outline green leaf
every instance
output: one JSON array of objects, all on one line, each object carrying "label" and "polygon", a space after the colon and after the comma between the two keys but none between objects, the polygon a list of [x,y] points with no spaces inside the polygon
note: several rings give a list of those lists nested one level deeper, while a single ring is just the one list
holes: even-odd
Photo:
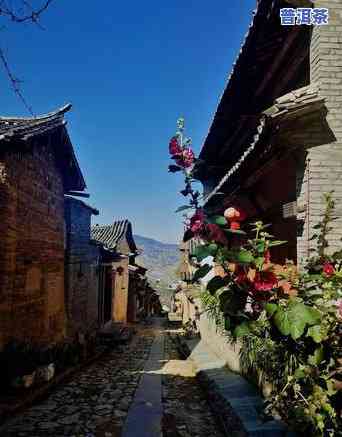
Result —
[{"label": "green leaf", "polygon": [[278,305],[270,303],[266,304],[265,308],[268,315],[272,317],[278,309]]},{"label": "green leaf", "polygon": [[308,329],[307,336],[312,338],[316,343],[320,343],[322,341],[323,337],[321,331],[321,327],[320,325],[317,325],[313,326]]},{"label": "green leaf", "polygon": [[235,254],[236,256],[236,261],[240,263],[244,263],[248,264],[254,261],[253,253],[247,250],[241,250]]},{"label": "green leaf", "polygon": [[286,336],[290,334],[291,326],[291,321],[290,323],[288,312],[286,311],[281,307],[279,307],[274,317],[274,322],[276,326],[281,333]]},{"label": "green leaf", "polygon": [[296,379],[300,379],[305,378],[306,374],[304,370],[304,367],[301,365],[295,370],[294,375]]},{"label": "green leaf", "polygon": [[263,254],[265,252],[266,248],[266,242],[264,241],[260,241],[259,243],[258,241],[256,248],[257,246],[257,249],[258,253],[262,253]]},{"label": "green leaf", "polygon": [[249,334],[250,332],[249,325],[248,327],[248,322],[244,322],[239,325],[235,327],[233,335],[237,338],[245,336]]},{"label": "green leaf", "polygon": [[184,205],[182,206],[176,209],[178,210],[175,211],[176,213],[190,209],[193,209],[193,207],[188,205]]},{"label": "green leaf", "polygon": [[309,356],[308,358],[308,362],[310,365],[317,366],[322,362],[324,358],[324,354],[323,347],[321,346],[315,350],[314,354]]},{"label": "green leaf", "polygon": [[213,294],[219,289],[227,285],[227,279],[225,279],[219,276],[216,276],[210,280],[207,285],[207,290],[212,294]]},{"label": "green leaf", "polygon": [[201,266],[195,273],[192,280],[193,283],[197,281],[205,276],[210,272],[212,268],[213,267],[208,264],[204,264],[206,265]]},{"label": "green leaf", "polygon": [[199,262],[201,262],[201,261],[209,256],[212,256],[212,252],[213,252],[212,248],[209,247],[212,245],[202,245],[204,246],[200,246],[196,247],[192,254],[193,257],[196,257]]},{"label": "green leaf", "polygon": [[218,249],[218,245],[216,243],[212,243],[207,246],[207,247],[210,255],[214,257],[216,256]]},{"label": "green leaf", "polygon": [[255,264],[258,270],[261,270],[265,261],[265,258],[263,257],[257,257],[255,260]]},{"label": "green leaf", "polygon": [[269,241],[268,246],[271,247],[282,245],[287,243],[287,241],[283,240],[276,240],[272,241]]},{"label": "green leaf", "polygon": [[225,233],[226,232],[230,234],[234,234],[247,235],[245,231],[241,230],[225,229]]},{"label": "green leaf", "polygon": [[274,322],[280,332],[284,335],[290,335],[295,340],[296,340],[303,335],[306,325],[312,326],[316,324],[320,321],[321,317],[320,313],[315,309],[300,302],[293,302],[286,308],[279,307],[274,317]]},{"label": "green leaf", "polygon": [[215,216],[210,217],[208,220],[210,223],[219,225],[220,226],[226,226],[227,224],[227,222],[224,216],[215,215]]},{"label": "green leaf", "polygon": [[231,325],[230,322],[230,318],[227,316],[226,315],[224,322],[224,326],[226,331],[228,331],[229,330]]}]

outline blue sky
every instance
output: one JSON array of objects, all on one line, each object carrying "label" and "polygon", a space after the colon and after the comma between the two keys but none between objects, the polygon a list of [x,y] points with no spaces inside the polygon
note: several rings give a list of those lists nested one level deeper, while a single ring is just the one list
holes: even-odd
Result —
[{"label": "blue sky", "polygon": [[[5,51],[16,76],[23,80],[22,88],[26,98],[36,114],[48,112],[70,101],[73,105],[72,112],[67,115],[69,132],[91,195],[89,202],[101,211],[95,222],[108,223],[119,218],[128,218],[132,221],[135,233],[169,242],[176,242],[182,234],[181,216],[174,214],[174,210],[184,202],[178,191],[183,187],[180,174],[168,174],[168,142],[174,131],[177,118],[181,115],[185,117],[188,136],[192,136],[195,152],[200,150],[218,102],[250,21],[256,0],[196,0],[162,2],[157,0],[122,2],[116,1],[102,2],[55,0],[41,20],[46,30],[30,25],[9,25],[1,34],[1,46]],[[0,69],[1,115],[27,115],[22,104],[10,88],[6,74]]]}]

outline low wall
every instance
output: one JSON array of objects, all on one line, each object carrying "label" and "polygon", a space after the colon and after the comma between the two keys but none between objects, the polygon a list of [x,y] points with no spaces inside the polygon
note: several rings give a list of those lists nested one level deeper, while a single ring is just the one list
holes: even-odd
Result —
[{"label": "low wall", "polygon": [[241,373],[241,369],[239,357],[240,348],[239,344],[232,344],[224,333],[217,327],[215,322],[209,319],[206,313],[202,313],[200,320],[200,330],[201,338],[220,358],[224,360],[227,366],[234,372]]}]

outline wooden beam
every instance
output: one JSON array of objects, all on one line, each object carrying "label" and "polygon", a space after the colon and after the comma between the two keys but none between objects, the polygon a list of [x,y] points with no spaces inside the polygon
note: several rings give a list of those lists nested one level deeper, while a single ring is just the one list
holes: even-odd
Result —
[{"label": "wooden beam", "polygon": [[297,37],[300,32],[300,26],[295,27],[291,27],[291,31],[285,41],[285,43],[277,56],[267,72],[263,80],[256,91],[255,96],[260,96],[270,82],[273,77],[287,55],[289,51]]}]

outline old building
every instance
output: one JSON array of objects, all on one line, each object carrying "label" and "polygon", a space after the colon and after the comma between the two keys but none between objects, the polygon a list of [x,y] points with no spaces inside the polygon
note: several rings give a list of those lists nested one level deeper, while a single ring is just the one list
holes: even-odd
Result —
[{"label": "old building", "polygon": [[85,182],[77,162],[69,136],[65,126],[64,114],[71,108],[70,104],[54,112],[43,116],[28,118],[0,118],[0,348],[11,338],[57,341],[63,338],[66,332],[64,296],[64,194],[73,191],[84,191]]},{"label": "old building", "polygon": [[[342,3],[334,0],[301,1],[293,0],[259,0],[255,14],[218,106],[200,155],[197,176],[204,186],[207,210],[221,212],[228,205],[237,205],[246,210],[250,219],[259,218],[273,225],[272,233],[281,239],[288,240],[289,244],[273,250],[274,261],[280,261],[289,258],[299,262],[309,255],[314,243],[311,238],[324,207],[322,194],[334,188],[336,201],[339,206],[333,231],[329,236],[331,248],[336,250],[342,235],[342,184],[340,180],[342,173],[342,118],[341,114],[342,90],[342,40],[340,36],[342,21]],[[330,18],[329,25],[313,26],[304,25],[282,26],[280,19],[280,8],[299,6],[329,8]],[[225,195],[215,195],[219,192]]]},{"label": "old building", "polygon": [[[112,278],[112,289],[111,293],[112,297],[112,321],[117,322],[126,323],[129,317],[135,319],[136,304],[135,299],[129,297],[130,281],[130,277],[135,276],[135,259],[138,254],[138,250],[135,244],[133,236],[131,223],[127,220],[115,221],[112,225],[106,225],[102,226],[98,225],[92,227],[92,238],[103,246],[107,250],[116,255],[117,259],[110,262],[108,273]],[[135,307],[129,311],[129,303]],[[131,286],[131,294],[135,287]]]},{"label": "old building", "polygon": [[100,284],[99,277],[99,270],[101,266],[101,247],[91,240],[91,216],[100,214],[98,211],[81,200],[70,196],[65,196],[65,227],[66,233],[65,262],[65,293],[66,311],[68,326],[68,334],[72,335],[78,332],[88,332],[95,329],[99,326],[99,288]]}]

